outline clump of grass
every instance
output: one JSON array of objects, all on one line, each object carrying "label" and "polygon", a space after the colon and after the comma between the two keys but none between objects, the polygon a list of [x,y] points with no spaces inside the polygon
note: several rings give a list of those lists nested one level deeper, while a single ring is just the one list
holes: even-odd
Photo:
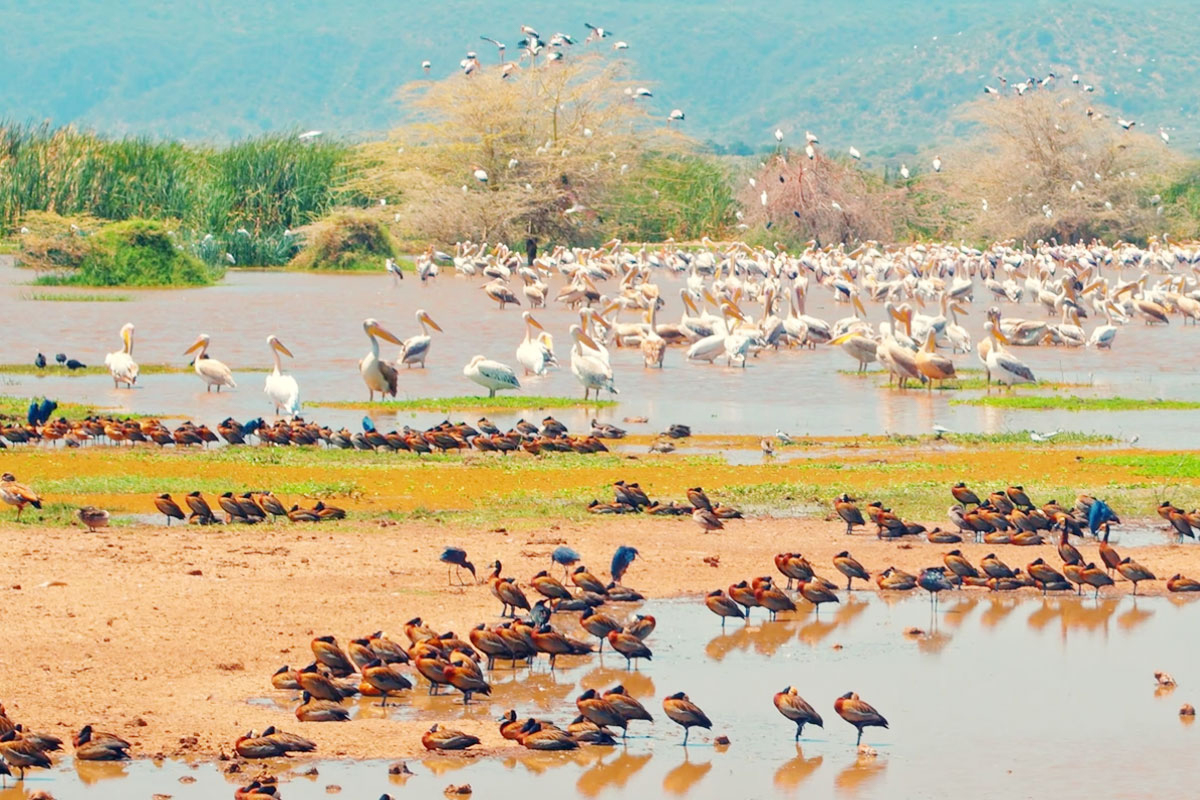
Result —
[{"label": "clump of grass", "polygon": [[598,408],[613,407],[617,401],[605,400],[584,400],[577,398],[519,395],[498,395],[494,397],[460,396],[452,397],[421,398],[375,402],[357,401],[308,402],[308,406],[356,410],[405,411],[483,411],[521,409],[538,410],[552,408],[594,407]]},{"label": "clump of grass", "polygon": [[1116,411],[1157,410],[1189,410],[1200,409],[1200,402],[1192,401],[1114,397],[1081,397],[1065,395],[999,395],[956,400],[951,402],[959,404],[1026,410]]},{"label": "clump of grass", "polygon": [[326,269],[343,271],[358,270],[382,270],[386,258],[399,258],[398,249],[388,229],[377,219],[363,212],[344,211],[319,220],[299,230],[306,245],[292,262],[292,266],[302,269]]},{"label": "clump of grass", "polygon": [[[28,411],[31,398],[0,395],[0,416],[14,417],[24,420]],[[97,412],[97,408],[93,406],[67,402],[59,402],[54,416],[66,416],[73,419],[90,415]]]},{"label": "clump of grass", "polygon": [[1200,455],[1193,453],[1149,453],[1151,454],[1121,455],[1116,454],[1101,456],[1093,460],[1105,464],[1128,468],[1148,477],[1175,478],[1184,478],[1193,479],[1200,478]]},{"label": "clump of grass", "polygon": [[125,302],[131,299],[129,295],[105,293],[55,292],[33,292],[28,295],[22,295],[22,299],[41,302]]}]

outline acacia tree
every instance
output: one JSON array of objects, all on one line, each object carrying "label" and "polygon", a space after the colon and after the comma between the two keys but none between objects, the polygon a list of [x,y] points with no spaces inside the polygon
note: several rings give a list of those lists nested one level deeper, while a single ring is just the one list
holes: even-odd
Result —
[{"label": "acacia tree", "polygon": [[1179,162],[1156,138],[1134,129],[1124,130],[1108,110],[1088,107],[1068,90],[1040,90],[1023,95],[987,96],[968,105],[963,116],[974,124],[974,132],[962,146],[942,157],[946,166],[941,174],[924,173],[921,184],[959,219],[959,234],[982,240],[1007,238],[1079,240],[1108,236],[1145,237],[1168,224],[1155,193]]},{"label": "acacia tree", "polygon": [[[571,241],[584,240],[599,233],[614,186],[631,179],[643,153],[680,148],[686,140],[653,119],[621,63],[596,54],[570,54],[558,61],[543,61],[506,70],[494,66],[432,82],[423,81],[403,87],[400,96],[415,116],[413,122],[391,132],[386,141],[363,145],[354,189],[373,197],[402,198],[399,208],[387,210],[402,230],[447,242],[463,238],[514,241],[527,235]],[[486,172],[486,182],[475,178],[475,170]]]},{"label": "acacia tree", "polygon": [[818,148],[811,158],[802,153],[781,150],[769,157],[745,183],[739,193],[747,226],[767,224],[779,233],[789,233],[799,239],[814,239],[821,243],[890,240],[896,235],[896,222],[904,190],[886,186],[878,177],[843,162],[827,157]]}]

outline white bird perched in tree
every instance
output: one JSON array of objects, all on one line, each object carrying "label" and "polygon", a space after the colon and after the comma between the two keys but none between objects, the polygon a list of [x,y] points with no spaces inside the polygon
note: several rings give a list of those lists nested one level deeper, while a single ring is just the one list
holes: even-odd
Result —
[{"label": "white bird perched in tree", "polygon": [[225,258],[228,263],[232,265],[236,265],[236,259],[231,253],[227,252],[225,254]]},{"label": "white bird perched in tree", "polygon": [[685,113],[680,109],[676,108],[671,111],[668,118],[671,121],[683,121],[685,118]]},{"label": "white bird perched in tree", "polygon": [[634,93],[636,97],[653,97],[652,92],[648,88],[644,87],[638,87]]},{"label": "white bird perched in tree", "polygon": [[902,163],[900,167],[899,173],[903,180],[907,180],[910,176],[910,172],[906,165]]},{"label": "white bird perched in tree", "polygon": [[1117,118],[1117,124],[1127,131],[1133,128],[1137,123],[1133,120],[1128,120],[1121,118]]},{"label": "white bird perched in tree", "polygon": [[805,144],[805,153],[807,157],[811,160],[815,158],[815,149],[811,142]]},{"label": "white bird perched in tree", "polygon": [[463,370],[463,374],[475,383],[489,390],[489,397],[494,397],[497,390],[521,389],[520,384],[513,369],[500,362],[487,359],[481,355],[475,355]]},{"label": "white bird perched in tree", "polygon": [[625,50],[629,48],[628,42],[623,41],[616,41],[612,46],[612,50]]},{"label": "white bird perched in tree", "polygon": [[761,204],[765,207],[768,202],[768,195],[765,189],[761,193],[760,198]]},{"label": "white bird perched in tree", "polygon": [[805,138],[807,143],[819,143],[819,138],[814,134],[810,131],[806,130],[805,134]]},{"label": "white bird perched in tree", "polygon": [[774,136],[777,142],[783,142],[784,134],[781,129],[777,128],[774,132]]},{"label": "white bird perched in tree", "polygon": [[432,65],[430,60],[423,60],[421,66],[425,73],[429,73]]},{"label": "white bird perched in tree", "polygon": [[478,165],[472,165],[472,174],[475,179],[476,180],[481,183],[487,183],[489,179],[488,173],[483,168]]},{"label": "white bird perched in tree", "polygon": [[856,160],[860,160],[862,156],[860,151],[854,146],[850,146],[848,151],[851,158]]},{"label": "white bird perched in tree", "polygon": [[940,159],[940,155],[936,155],[932,161],[932,166],[935,172],[940,172],[942,168],[942,160]]},{"label": "white bird perched in tree", "polygon": [[999,91],[993,87],[989,85],[985,85],[984,89],[984,93],[990,95],[999,95]]},{"label": "white bird perched in tree", "polygon": [[520,26],[520,32],[524,35],[535,40],[540,39],[540,34],[535,29],[530,26],[524,24]]},{"label": "white bird perched in tree", "polygon": [[1078,85],[1081,79],[1079,73],[1072,74],[1071,80],[1072,84]]},{"label": "white bird perched in tree", "polygon": [[1170,140],[1170,136],[1165,129],[1160,126],[1159,129],[1159,134],[1161,139],[1164,143],[1169,144]]},{"label": "white bird perched in tree", "polygon": [[323,131],[317,130],[310,130],[298,135],[297,138],[302,141],[308,141],[316,138],[322,135]]},{"label": "white bird perched in tree", "polygon": [[831,208],[839,212],[843,210],[842,206],[835,200],[831,201]]}]

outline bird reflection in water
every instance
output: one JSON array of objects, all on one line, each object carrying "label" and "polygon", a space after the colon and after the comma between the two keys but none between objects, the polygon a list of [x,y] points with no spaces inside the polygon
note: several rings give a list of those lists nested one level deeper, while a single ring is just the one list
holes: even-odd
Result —
[{"label": "bird reflection in water", "polygon": [[[577,790],[583,797],[595,797],[607,790],[624,788],[630,778],[648,764],[651,758],[651,754],[632,755],[626,751],[621,751],[617,757],[606,761],[602,759],[582,773],[576,783]],[[608,748],[595,748],[599,751]]]},{"label": "bird reflection in water", "polygon": [[776,771],[774,775],[774,784],[778,789],[788,791],[796,789],[799,785],[808,779],[823,763],[823,756],[818,756],[806,759],[800,746],[796,744],[795,751],[795,757],[782,764]]},{"label": "bird reflection in water", "polygon": [[858,755],[855,761],[840,771],[835,778],[835,787],[840,793],[855,794],[859,793],[868,785],[881,777],[887,765],[887,761],[871,755]]},{"label": "bird reflection in water", "polygon": [[81,782],[86,785],[93,785],[101,781],[127,777],[126,762],[120,761],[92,761],[76,759],[74,763],[75,768]]},{"label": "bird reflection in water", "polygon": [[593,689],[600,693],[618,684],[623,685],[628,695],[637,698],[647,698],[656,696],[656,688],[652,678],[643,673],[635,673],[603,667],[596,667],[583,676],[579,683],[580,690]]},{"label": "bird reflection in water", "polygon": [[669,771],[663,778],[663,789],[667,794],[682,796],[688,793],[712,768],[712,761],[696,762],[691,762],[685,749],[683,762]]}]

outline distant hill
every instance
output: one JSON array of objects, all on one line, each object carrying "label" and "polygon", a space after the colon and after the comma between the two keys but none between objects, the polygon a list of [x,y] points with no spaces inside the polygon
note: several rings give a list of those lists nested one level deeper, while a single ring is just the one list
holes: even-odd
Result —
[{"label": "distant hill", "polygon": [[81,2],[6,3],[0,53],[0,117],[75,122],[106,132],[224,140],[277,129],[313,128],[353,137],[383,130],[402,120],[403,110],[393,99],[399,85],[422,77],[421,60],[431,59],[434,75],[449,74],[467,49],[476,50],[485,66],[496,62],[496,50],[480,34],[506,41],[510,57],[516,52],[520,24],[530,24],[546,38],[560,30],[583,39],[585,20],[612,30],[615,35],[592,48],[626,40],[634,73],[655,92],[650,102],[665,115],[675,106],[686,110],[685,131],[725,147],[755,150],[774,143],[770,133],[780,125],[794,144],[811,128],[830,149],[854,145],[870,157],[928,150],[955,132],[954,110],[1004,74],[1011,82],[1054,71],[1064,83],[1074,72],[1097,90],[1084,101],[1110,105],[1151,130],[1164,125],[1181,149],[1200,150],[1200,63],[1193,40],[1194,4],[1182,1],[1068,3],[1038,0],[902,3],[880,0],[835,3],[701,0],[469,2],[465,0],[315,2],[311,0],[198,0],[194,3],[100,0]]}]

